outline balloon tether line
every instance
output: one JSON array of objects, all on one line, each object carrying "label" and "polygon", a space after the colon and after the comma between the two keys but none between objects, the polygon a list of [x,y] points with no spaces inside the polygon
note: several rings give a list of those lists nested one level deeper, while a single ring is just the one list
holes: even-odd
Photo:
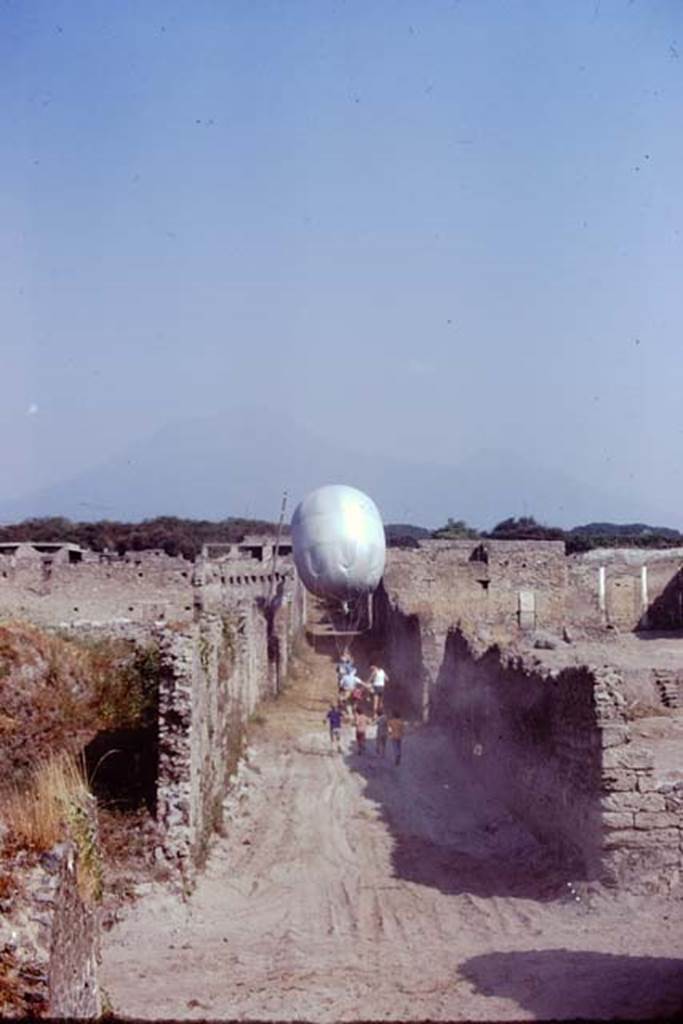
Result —
[{"label": "balloon tether line", "polygon": [[267,603],[268,608],[271,608],[275,583],[275,574],[279,553],[280,541],[285,512],[287,500],[287,490],[284,490],[283,495],[274,548],[271,566],[271,577],[269,587]]}]

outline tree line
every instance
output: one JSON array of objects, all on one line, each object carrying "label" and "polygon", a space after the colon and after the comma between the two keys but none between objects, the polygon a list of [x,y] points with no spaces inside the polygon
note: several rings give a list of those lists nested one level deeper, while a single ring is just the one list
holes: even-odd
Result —
[{"label": "tree line", "polygon": [[610,547],[666,548],[683,545],[683,535],[677,530],[666,527],[653,527],[643,523],[617,524],[606,522],[597,522],[575,527],[567,530],[538,522],[531,516],[505,518],[489,531],[479,531],[469,526],[462,520],[449,519],[445,525],[430,534],[435,539],[471,539],[476,538],[502,540],[549,540],[564,541],[568,553],[582,552],[597,548]]},{"label": "tree line", "polygon": [[[170,555],[195,560],[205,543],[234,543],[242,541],[248,533],[275,535],[277,528],[274,522],[240,517],[231,517],[218,521],[188,519],[170,516],[162,516],[136,523],[104,520],[96,522],[74,522],[62,517],[32,518],[17,524],[0,526],[0,542],[34,541],[39,542],[72,542],[98,552],[110,551],[120,555],[130,552],[159,548]],[[578,526],[568,530],[537,522],[533,516],[507,517],[489,531],[481,531],[462,520],[449,518],[443,526],[433,530],[411,524],[388,524],[385,528],[388,546],[416,546],[421,539],[564,540],[568,554],[600,547],[664,548],[683,545],[683,535],[677,530],[665,527],[652,527],[642,523],[622,524],[599,522]]]},{"label": "tree line", "polygon": [[185,519],[171,516],[162,516],[137,523],[130,523],[106,520],[95,522],[73,522],[63,517],[36,518],[0,527],[0,542],[34,541],[39,542],[71,542],[98,552],[110,551],[122,556],[129,551],[160,549],[170,555],[195,560],[205,543],[234,543],[243,540],[247,533],[276,533],[276,524],[262,520],[233,517],[218,521]]}]

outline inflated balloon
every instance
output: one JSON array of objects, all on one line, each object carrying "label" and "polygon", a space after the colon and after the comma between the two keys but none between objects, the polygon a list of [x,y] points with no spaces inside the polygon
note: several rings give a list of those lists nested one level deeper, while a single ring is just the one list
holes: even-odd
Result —
[{"label": "inflated balloon", "polygon": [[314,594],[346,601],[374,590],[379,583],[384,570],[385,556],[385,536],[380,514],[372,499],[353,487],[342,485],[327,485],[312,492],[296,507],[291,524],[294,561],[303,583]]}]

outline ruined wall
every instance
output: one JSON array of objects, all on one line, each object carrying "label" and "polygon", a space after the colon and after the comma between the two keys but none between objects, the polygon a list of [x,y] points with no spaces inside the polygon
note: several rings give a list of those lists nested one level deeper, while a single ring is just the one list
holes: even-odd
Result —
[{"label": "ruined wall", "polygon": [[[273,574],[249,564],[232,576],[214,567],[205,574],[203,566],[169,565],[162,555],[149,563],[125,562],[49,566],[32,563],[27,571],[6,567],[0,581],[0,613],[12,618],[24,618],[85,637],[118,636],[146,648],[154,640],[160,649],[156,810],[160,841],[154,853],[157,861],[174,866],[187,886],[192,884],[197,868],[203,863],[211,833],[220,827],[223,801],[243,748],[247,720],[260,700],[278,691],[286,671],[289,651],[303,621],[304,593],[290,570]],[[75,881],[74,849],[36,866],[17,904],[17,914],[7,935],[0,928],[0,970],[16,975],[19,1013],[49,1012],[54,1017],[97,1017],[101,1010],[96,978],[97,921],[94,910],[81,900]],[[10,909],[0,886],[4,926]]]},{"label": "ruined wall", "polygon": [[190,880],[196,866],[202,862],[209,836],[220,823],[220,811],[229,776],[241,754],[245,723],[259,701],[272,693],[268,661],[267,620],[255,603],[246,601],[223,615],[204,613],[197,622],[176,628],[160,628],[158,635],[163,663],[159,699],[159,774],[157,796],[157,815],[165,836],[159,856],[172,863]]},{"label": "ruined wall", "polygon": [[473,631],[485,624],[496,629],[499,637],[513,636],[519,628],[559,628],[564,624],[567,583],[566,556],[562,542],[464,541],[423,541],[418,549],[389,549],[383,585],[391,603],[399,601],[405,613],[429,614],[433,622],[447,628],[457,623],[467,631]]},{"label": "ruined wall", "polygon": [[287,671],[289,651],[294,639],[302,631],[305,614],[305,600],[304,589],[289,558],[281,556],[275,569],[270,564],[263,568],[255,561],[242,562],[228,561],[214,562],[207,560],[199,563],[195,577],[195,606],[198,611],[222,615],[232,612],[250,602],[263,610],[268,624],[267,637],[268,669],[272,693],[278,693]]},{"label": "ruined wall", "polygon": [[154,557],[84,563],[47,567],[33,561],[27,573],[8,563],[0,587],[0,611],[14,619],[24,618],[83,637],[122,637],[144,648],[158,641],[163,659],[159,700],[159,769],[156,802],[158,821],[167,836],[161,858],[196,864],[210,832],[217,824],[227,777],[238,755],[246,720],[261,697],[278,692],[287,670],[289,650],[303,622],[303,592],[287,558],[280,559],[279,569],[265,568],[255,561],[227,564],[201,560],[195,565],[157,553]]},{"label": "ruined wall", "polygon": [[466,773],[473,773],[485,787],[565,862],[576,876],[650,891],[668,891],[678,885],[683,864],[683,765],[676,774],[658,769],[657,740],[646,742],[637,733],[637,722],[628,720],[628,686],[616,668],[580,666],[550,668],[530,651],[523,656],[468,639],[460,629],[450,629],[441,648],[438,672],[425,665],[424,644],[426,634],[430,642],[429,657],[435,662],[436,638],[429,637],[418,615],[407,615],[384,599],[376,625],[391,676],[386,699],[407,714],[444,724],[453,737]]},{"label": "ruined wall", "polygon": [[[487,642],[507,643],[517,635],[537,629],[561,630],[566,620],[567,569],[563,542],[426,541],[417,549],[389,549],[383,584],[374,600],[374,616],[377,634],[386,633],[386,657],[390,673],[409,703],[409,710],[426,718],[430,695],[440,670],[447,635],[456,625],[468,636],[485,638]],[[408,647],[420,649],[417,658],[404,649],[404,627],[393,629],[398,616],[411,620],[410,630],[418,631]]]},{"label": "ruined wall", "polygon": [[167,557],[151,563],[123,561],[44,565],[30,561],[25,567],[0,565],[0,617],[29,620],[44,625],[59,625],[82,621],[110,621],[116,619],[151,622],[164,618],[169,621],[191,618],[193,610],[192,564],[184,560]]},{"label": "ruined wall", "polygon": [[586,668],[569,669],[558,673],[539,674],[529,669],[520,658],[502,655],[496,647],[476,656],[459,631],[449,634],[435,691],[432,696],[431,716],[446,725],[469,772],[484,783],[487,789],[563,860],[574,869],[575,876],[597,877],[601,857],[600,780],[601,732],[595,709],[594,679]]},{"label": "ruined wall", "polygon": [[8,893],[2,901],[2,915],[0,921],[0,947],[3,951],[4,995],[9,1001],[0,1011],[3,1016],[23,1015],[28,1019],[44,1014],[54,1018],[97,1018],[102,1010],[97,975],[99,948],[99,927],[96,904],[84,901],[78,886],[78,848],[73,842],[63,842],[36,860],[24,852],[17,853],[13,860],[3,865],[6,879],[11,879]]},{"label": "ruined wall", "polygon": [[[450,541],[426,540],[417,548],[388,550],[384,587],[391,603],[398,594],[407,614],[418,614],[425,628],[428,617],[439,647],[447,627],[456,623],[467,632],[487,630],[491,641],[506,642],[520,631],[572,629],[589,634],[609,626],[622,630],[683,628],[683,549],[652,550],[610,549],[566,557],[563,542],[468,540]],[[283,554],[274,566],[270,558],[199,559],[195,564],[157,552],[139,552],[116,558],[85,552],[83,561],[73,563],[55,556],[25,559],[0,556],[0,617],[25,619],[46,625],[61,625],[86,621],[190,621],[197,606],[212,611],[246,598],[265,600],[280,588],[293,593],[295,574],[291,557]]]},{"label": "ruined wall", "polygon": [[683,563],[683,548],[659,550],[623,549],[600,549],[568,557],[568,578],[567,617],[571,624],[587,632],[595,632],[607,626],[623,631],[639,629],[683,629],[683,581],[681,574]]},{"label": "ruined wall", "polygon": [[97,965],[99,953],[99,925],[96,906],[83,901],[77,882],[77,851],[67,848],[63,855],[57,858],[57,881],[54,896],[48,979],[49,991],[48,1011],[52,1017],[97,1017],[102,1010],[97,979]]},{"label": "ruined wall", "polygon": [[[374,599],[373,647],[378,651],[377,661],[388,671],[389,683],[386,693],[387,703],[398,710],[406,717],[424,719],[428,717],[430,682],[431,674],[425,665],[423,642],[427,628],[417,613],[408,614],[399,606],[390,602],[381,585]],[[435,658],[430,650],[431,661],[440,664],[440,657]],[[436,680],[439,667],[433,674]],[[427,637],[429,643],[434,635]]]},{"label": "ruined wall", "polygon": [[638,549],[607,549],[566,556],[562,542],[464,541],[422,541],[417,549],[389,549],[383,585],[390,603],[399,604],[407,614],[418,614],[423,627],[428,625],[442,638],[444,626],[457,625],[470,635],[483,634],[492,642],[508,642],[521,632],[539,630],[561,633],[563,628],[580,635],[592,635],[609,628],[620,630],[683,628],[683,549],[648,550]]},{"label": "ruined wall", "polygon": [[194,578],[194,586],[200,589],[199,599],[202,609],[209,611],[215,611],[232,605],[247,598],[265,600],[278,594],[291,593],[294,586],[295,575],[291,560],[282,557],[274,571],[271,566],[264,566],[256,560],[232,561],[220,561],[202,560],[197,563]]}]

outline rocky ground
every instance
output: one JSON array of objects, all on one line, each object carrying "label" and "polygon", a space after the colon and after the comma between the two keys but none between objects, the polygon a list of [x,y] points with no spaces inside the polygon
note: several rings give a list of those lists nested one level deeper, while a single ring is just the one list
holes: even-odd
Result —
[{"label": "rocky ground", "polygon": [[558,874],[530,835],[494,804],[455,766],[446,736],[425,727],[408,732],[402,766],[352,752],[350,726],[345,730],[343,754],[331,751],[322,720],[335,686],[331,661],[310,651],[295,683],[269,710],[252,741],[249,759],[226,805],[227,835],[215,841],[206,871],[186,902],[168,884],[148,883],[103,940],[102,982],[118,1016],[144,1019],[296,1019],[324,1021],[458,1019],[472,1020],[610,1018],[646,1019],[683,1013],[683,900],[609,894]]}]

